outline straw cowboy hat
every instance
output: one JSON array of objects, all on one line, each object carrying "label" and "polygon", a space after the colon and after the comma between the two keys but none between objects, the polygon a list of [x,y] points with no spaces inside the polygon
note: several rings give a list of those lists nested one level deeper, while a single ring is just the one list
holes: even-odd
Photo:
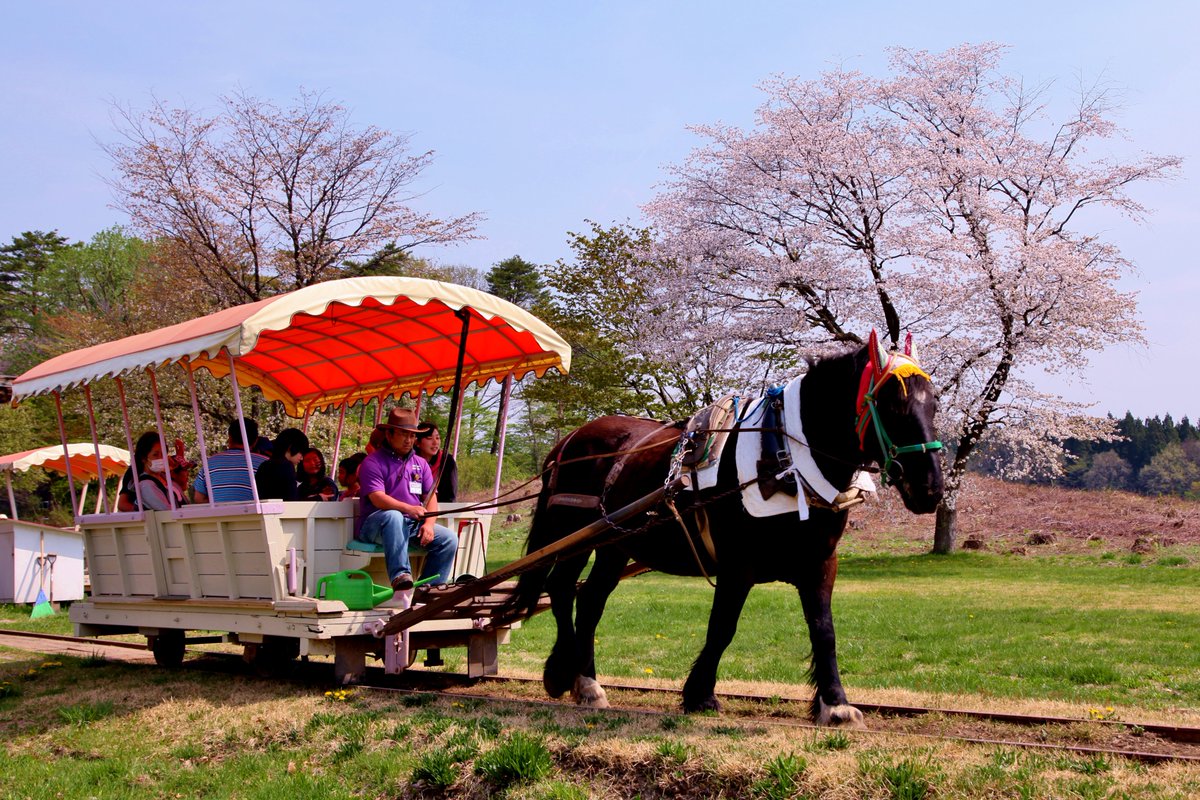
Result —
[{"label": "straw cowboy hat", "polygon": [[381,428],[396,430],[415,433],[419,433],[418,424],[418,419],[414,410],[394,407],[390,411],[386,422],[379,424]]}]

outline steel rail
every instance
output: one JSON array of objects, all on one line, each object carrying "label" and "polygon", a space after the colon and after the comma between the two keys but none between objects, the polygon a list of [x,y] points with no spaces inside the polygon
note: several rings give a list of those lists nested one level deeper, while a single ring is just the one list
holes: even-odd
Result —
[{"label": "steel rail", "polygon": [[[848,734],[874,738],[886,736],[1016,748],[1053,752],[1065,752],[1083,756],[1106,756],[1119,757],[1146,763],[1162,763],[1179,762],[1200,763],[1200,755],[1131,750],[1007,739],[990,739],[984,737],[888,730],[832,728],[801,720],[734,714],[733,721],[758,725],[792,728],[817,732],[831,732],[835,730]],[[511,697],[457,691],[410,689],[361,683],[359,688],[377,692],[411,694],[425,694],[451,700],[480,700],[555,708],[562,710],[594,713],[595,709],[565,704],[561,701]],[[611,705],[603,711],[650,717],[675,717],[673,712],[627,706]],[[645,687],[630,687],[639,691],[656,691]],[[1068,720],[1075,724],[1082,720]],[[610,685],[605,688],[617,688]]]},{"label": "steel rail", "polygon": [[[925,714],[937,714],[976,720],[1027,726],[1087,724],[1138,730],[1177,744],[1200,744],[1200,728],[1112,720],[1017,714],[1013,713],[865,703],[855,703],[861,711],[878,714],[882,717],[915,717]],[[1180,754],[1016,740],[905,731],[838,729],[850,734],[903,736],[985,745],[1070,753],[1086,756],[1115,756],[1149,763],[1182,762],[1200,763],[1200,755]],[[525,698],[440,689],[407,688],[363,682],[358,688],[371,691],[413,694],[429,694],[450,699],[471,699],[542,706],[569,711],[589,711],[586,707],[568,704],[557,700]],[[459,673],[412,671],[405,675],[416,680],[453,681],[466,685],[482,682],[498,685],[541,684],[540,679],[509,676],[488,676],[482,679],[473,679]],[[0,628],[0,635],[46,640],[99,645],[145,651],[145,644]],[[835,730],[798,719],[750,715],[727,709],[726,713],[734,721],[821,731]],[[809,701],[803,699],[740,693],[717,693],[718,699],[745,702],[768,706],[789,705],[807,706]],[[680,695],[679,689],[631,684],[605,683],[605,689],[645,694]],[[675,716],[678,712],[613,705],[608,711],[648,716]],[[187,640],[191,643],[212,643],[218,636]]]}]

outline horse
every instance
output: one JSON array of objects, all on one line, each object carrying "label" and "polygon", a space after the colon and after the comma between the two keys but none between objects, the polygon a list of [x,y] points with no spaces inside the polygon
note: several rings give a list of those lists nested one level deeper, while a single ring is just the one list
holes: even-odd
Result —
[{"label": "horse", "polygon": [[[681,706],[686,713],[720,709],[715,690],[719,660],[732,639],[745,601],[753,585],[778,581],[793,585],[799,594],[811,646],[810,682],[815,687],[809,713],[817,724],[862,727],[862,713],[847,702],[837,667],[835,634],[830,602],[837,571],[837,545],[847,524],[848,510],[813,506],[803,523],[796,512],[752,518],[743,507],[734,457],[721,457],[715,488],[676,493],[673,510],[664,504],[623,523],[619,539],[521,575],[511,601],[515,615],[531,615],[545,589],[557,627],[557,639],[544,665],[543,684],[549,696],[556,699],[568,691],[579,705],[607,708],[606,692],[596,679],[594,635],[607,600],[631,562],[672,575],[716,577],[705,642],[683,686]],[[896,485],[908,510],[921,515],[935,511],[944,492],[940,456],[933,432],[937,400],[928,376],[909,358],[899,372],[871,335],[870,342],[847,353],[812,361],[799,389],[802,427],[817,467],[839,491],[847,489],[860,469],[873,462],[881,464],[881,478]],[[586,424],[560,440],[548,455],[526,549],[532,553],[665,485],[683,425],[627,416],[606,416]],[[723,449],[732,455],[740,432],[735,425]],[[577,583],[592,551],[596,558],[586,582]],[[699,531],[707,518],[707,536]],[[560,495],[568,502],[551,502]]]}]

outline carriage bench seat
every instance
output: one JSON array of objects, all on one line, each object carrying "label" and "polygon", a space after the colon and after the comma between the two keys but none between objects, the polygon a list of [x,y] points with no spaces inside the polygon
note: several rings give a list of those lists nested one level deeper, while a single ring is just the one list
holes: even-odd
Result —
[{"label": "carriage bench seat", "polygon": [[[383,560],[384,552],[383,545],[364,542],[352,538],[345,546],[341,556],[340,563],[341,569],[369,569],[372,560],[377,559]],[[418,569],[426,551],[413,541],[409,546],[410,559],[413,563],[414,569]],[[378,569],[383,570],[382,565]]]}]

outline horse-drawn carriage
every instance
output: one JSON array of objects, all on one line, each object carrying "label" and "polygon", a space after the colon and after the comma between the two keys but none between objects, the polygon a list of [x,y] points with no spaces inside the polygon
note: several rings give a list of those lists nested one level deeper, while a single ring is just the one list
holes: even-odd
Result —
[{"label": "horse-drawn carriage", "polygon": [[[607,705],[596,677],[593,634],[608,595],[622,578],[648,567],[675,574],[717,576],[706,643],[683,689],[685,710],[715,708],[716,669],[752,585],[781,580],[798,588],[813,651],[814,718],[826,723],[857,723],[862,715],[847,703],[838,672],[830,601],[837,568],[836,548],[848,517],[844,498],[860,471],[875,462],[915,513],[932,513],[942,496],[942,478],[934,422],[936,396],[914,353],[883,352],[872,335],[869,344],[814,363],[806,375],[767,397],[743,399],[727,430],[713,432],[711,423],[666,423],[630,417],[605,417],[567,435],[547,457],[527,556],[481,577],[489,519],[468,509],[445,507],[440,517],[459,529],[461,547],[452,580],[469,571],[472,579],[411,608],[406,592],[381,605],[349,603],[319,597],[321,581],[357,565],[383,578],[381,558],[349,547],[355,511],[349,503],[286,503],[256,496],[249,504],[207,504],[146,513],[77,515],[91,560],[93,597],[72,607],[71,618],[82,635],[142,631],[164,664],[181,659],[187,630],[223,630],[267,663],[304,653],[334,654],[337,676],[351,680],[363,671],[368,652],[383,658],[389,671],[403,670],[417,649],[467,645],[470,675],[495,672],[497,647],[517,621],[550,603],[558,634],[543,681],[553,697],[569,691],[583,704]],[[451,420],[457,416],[459,390],[467,384],[568,368],[570,350],[558,335],[521,309],[470,289],[414,279],[375,278],[331,282],[146,334],[55,358],[16,379],[16,399],[82,385],[87,401],[89,382],[146,369],[154,386],[154,369],[176,363],[189,378],[200,367],[229,380],[241,419],[239,385],[252,384],[295,416],[346,406],[363,400],[451,389]],[[720,432],[731,440],[707,477],[682,474],[690,436]],[[795,499],[755,510],[754,491],[768,498],[767,481]],[[755,454],[768,455],[766,470],[743,472],[743,449],[752,466]],[[192,393],[201,453],[205,450],[193,386]],[[586,581],[578,582],[591,553],[597,557]],[[155,396],[160,444],[166,442]]]},{"label": "horse-drawn carriage", "polygon": [[[363,585],[387,582],[381,551],[353,541],[356,501],[285,502],[253,493],[253,502],[177,505],[170,491],[168,510],[119,512],[106,496],[98,513],[86,513],[75,497],[75,475],[65,462],[77,523],[86,543],[92,596],[71,606],[70,617],[79,636],[144,633],[160,663],[177,664],[183,657],[188,631],[215,631],[245,647],[247,657],[269,665],[301,655],[334,655],[337,677],[348,681],[363,672],[367,653],[383,657],[390,671],[404,670],[419,650],[467,646],[469,673],[479,675],[496,671],[496,646],[507,638],[508,626],[484,626],[489,606],[485,597],[470,608],[379,637],[380,626],[411,602],[411,592],[401,592],[383,601]],[[94,448],[100,450],[90,389],[94,381],[116,381],[127,442],[133,450],[123,376],[142,371],[148,373],[161,452],[168,452],[155,375],[168,367],[182,370],[190,389],[201,468],[212,486],[193,374],[200,369],[228,379],[239,419],[243,418],[241,389],[252,385],[294,417],[306,419],[315,412],[338,411],[335,465],[348,406],[373,400],[377,416],[384,400],[406,394],[418,399],[437,390],[451,391],[450,431],[456,430],[462,389],[472,383],[503,382],[506,394],[515,378],[569,368],[570,348],[551,328],[515,305],[470,288],[413,278],[375,277],[333,281],[226,310],[180,324],[57,356],[19,376],[12,385],[15,400],[53,394],[61,421],[60,393],[81,388],[86,401]],[[491,516],[459,504],[443,504],[439,521],[458,533],[459,549],[450,579],[483,574]]]}]

